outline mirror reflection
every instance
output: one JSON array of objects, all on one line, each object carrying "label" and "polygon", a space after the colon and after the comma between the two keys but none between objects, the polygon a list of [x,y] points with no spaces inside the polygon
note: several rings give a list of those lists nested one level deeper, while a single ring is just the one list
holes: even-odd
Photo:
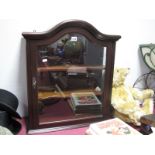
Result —
[{"label": "mirror reflection", "polygon": [[[38,106],[39,120],[40,124],[51,121],[56,121],[70,119],[83,118],[89,115],[100,115],[102,111],[102,101],[101,94],[103,93],[104,81],[104,77],[106,57],[106,48],[93,43],[84,36],[80,34],[74,33],[65,35],[55,42],[48,45],[38,46],[37,75],[38,97]],[[54,110],[58,108],[60,110]]]}]

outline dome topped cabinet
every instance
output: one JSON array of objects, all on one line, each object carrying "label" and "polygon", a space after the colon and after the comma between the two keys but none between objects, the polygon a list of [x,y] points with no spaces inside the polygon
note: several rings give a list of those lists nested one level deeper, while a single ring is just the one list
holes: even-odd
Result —
[{"label": "dome topped cabinet", "polygon": [[34,132],[40,129],[50,128],[52,130],[56,130],[65,128],[78,127],[86,125],[91,122],[107,119],[111,117],[111,110],[110,106],[113,71],[114,66],[115,48],[116,41],[121,38],[119,35],[107,35],[100,33],[97,29],[87,22],[78,20],[72,20],[68,21],[64,21],[48,31],[40,33],[36,32],[29,33],[25,32],[22,34],[26,40],[27,67],[28,93],[28,131]]}]

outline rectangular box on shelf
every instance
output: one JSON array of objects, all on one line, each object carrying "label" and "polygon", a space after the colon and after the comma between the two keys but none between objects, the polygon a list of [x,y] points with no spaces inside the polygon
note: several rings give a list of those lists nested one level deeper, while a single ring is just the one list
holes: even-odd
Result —
[{"label": "rectangular box on shelf", "polygon": [[102,105],[101,107],[102,104],[101,103],[93,92],[85,92],[81,93],[72,93],[71,96],[70,105],[74,112],[77,113],[100,113],[102,109],[101,110]]},{"label": "rectangular box on shelf", "polygon": [[80,107],[93,106],[100,106],[101,104],[101,103],[93,92],[83,92],[81,93],[73,93],[71,94],[71,98],[75,105]]}]

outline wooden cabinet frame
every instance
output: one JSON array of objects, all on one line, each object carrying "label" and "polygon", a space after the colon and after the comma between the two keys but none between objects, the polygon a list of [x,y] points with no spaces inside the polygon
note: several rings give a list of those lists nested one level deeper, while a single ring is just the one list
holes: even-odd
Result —
[{"label": "wooden cabinet frame", "polygon": [[[37,32],[29,32],[31,33],[26,32],[22,33],[23,36],[26,40],[26,44],[27,66],[27,73],[28,95],[28,130],[44,129],[44,128],[61,129],[67,127],[78,127],[89,123],[93,121],[101,120],[109,118],[112,116],[110,102],[111,104],[111,98],[112,82],[114,65],[115,53],[115,49],[116,41],[120,39],[122,37],[118,35],[107,35],[103,34],[96,29],[95,27],[88,23],[84,21],[78,20],[68,20],[70,21],[65,21],[57,25],[53,28],[47,31],[41,33]],[[67,66],[47,67],[37,67],[36,61],[37,57],[37,47],[41,45],[47,45],[56,41],[61,37],[68,33],[77,33],[81,34],[86,37],[91,41],[101,46],[105,46],[107,48],[106,55],[105,75],[104,84],[104,89],[102,94],[103,98],[104,107],[103,109],[102,116],[94,118],[90,117],[86,119],[77,119],[73,121],[53,122],[40,124],[38,118],[37,104],[38,100],[38,94],[36,78],[37,72],[45,72],[50,70],[51,71],[55,69],[61,70],[65,70]],[[92,66],[88,66],[88,69],[94,69],[90,67]]]}]

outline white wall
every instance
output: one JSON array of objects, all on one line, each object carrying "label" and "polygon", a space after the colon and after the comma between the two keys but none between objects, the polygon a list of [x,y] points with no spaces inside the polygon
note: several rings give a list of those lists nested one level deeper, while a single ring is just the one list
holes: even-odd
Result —
[{"label": "white wall", "polygon": [[[4,8],[1,4],[0,8],[3,12],[3,18],[0,13],[0,88],[8,90],[12,92],[17,96],[19,100],[19,104],[18,111],[22,116],[27,114],[27,97],[26,74],[25,47],[25,41],[22,37],[21,33],[26,31],[30,32],[34,30],[39,31],[43,31],[47,30],[52,27],[56,24],[64,20],[69,19],[80,19],[85,20],[92,24],[100,31],[104,33],[121,35],[122,37],[117,43],[116,49],[116,53],[115,66],[126,67],[130,67],[131,69],[130,75],[128,77],[127,82],[132,85],[137,78],[137,77],[143,73],[148,72],[148,68],[144,64],[139,54],[138,50],[139,44],[150,43],[154,43],[155,39],[155,20],[151,19],[147,19],[135,18],[136,14],[134,14],[137,10],[137,8],[132,6],[132,10],[122,7],[116,7],[116,1],[111,5],[110,1],[104,5],[102,1],[98,0],[89,2],[81,0],[77,1],[65,0],[67,1],[61,1],[57,0],[56,2],[46,3],[46,0],[44,2],[44,6],[37,1],[35,4],[33,0],[29,2],[28,0],[23,3],[23,1],[18,1],[18,5],[14,8],[12,1],[10,5],[8,5],[7,2]],[[5,7],[8,7],[11,17],[6,12]],[[120,17],[125,14],[126,19]],[[129,3],[123,5],[131,6]],[[131,12],[129,13],[126,12],[126,9]]]}]

